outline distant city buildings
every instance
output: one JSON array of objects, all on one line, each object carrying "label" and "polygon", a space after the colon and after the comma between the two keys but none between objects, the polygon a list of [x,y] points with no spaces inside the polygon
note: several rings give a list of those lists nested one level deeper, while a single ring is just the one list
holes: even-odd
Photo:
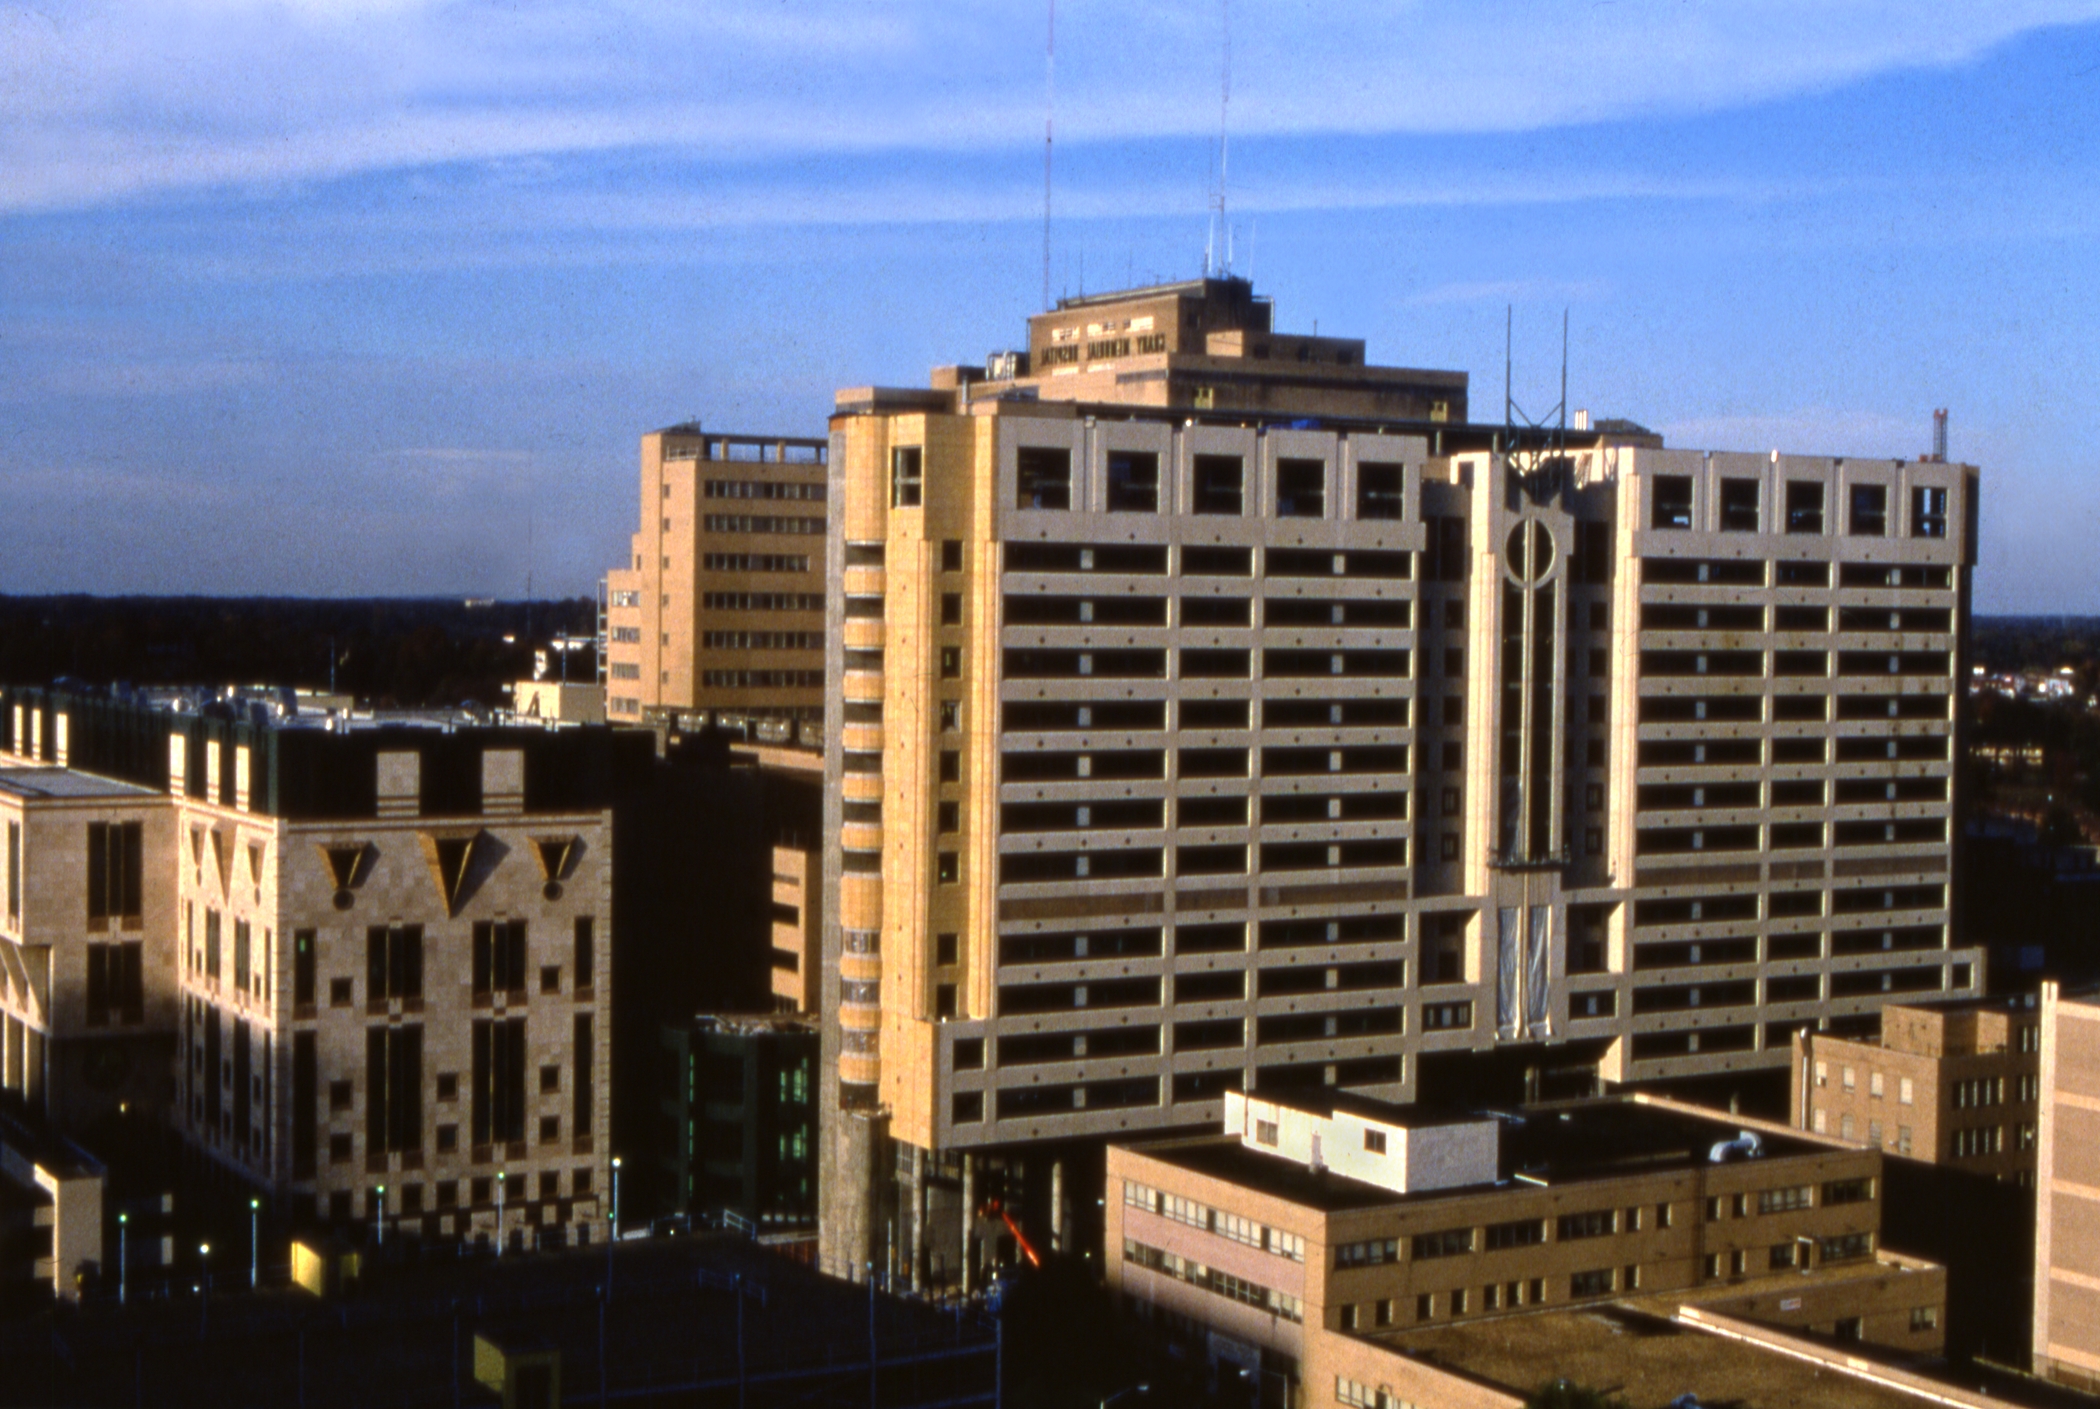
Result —
[{"label": "distant city buildings", "polygon": [[1066,302],[1031,321],[1029,353],[936,372],[931,390],[843,389],[832,425],[830,691],[841,713],[827,737],[826,1028],[825,1252],[830,1266],[952,1278],[971,1263],[977,1201],[994,1181],[1043,1222],[1064,1224],[1066,1158],[1106,1140],[1216,1124],[1227,1090],[1349,1092],[1388,1100],[1552,1097],[1619,1084],[1785,1071],[1799,1027],[1871,1034],[1890,1001],[1980,993],[1980,951],[1949,947],[1956,682],[1963,678],[1977,472],[1957,464],[1667,451],[1641,427],[1577,417],[1566,433],[1467,422],[1464,374],[1369,366],[1353,340],[1284,338],[1244,280],[1207,280]]},{"label": "distant city buildings", "polygon": [[1891,1004],[1883,1010],[1879,1040],[1869,1042],[1805,1029],[1795,1037],[1795,1078],[1790,1089],[1791,1120],[1797,1128],[1868,1144],[1900,1157],[1951,1165],[1985,1176],[2029,1185],[2034,1182],[2039,1101],[2040,1023],[2031,994],[2027,999],[1977,999],[1929,1004]]},{"label": "distant city buildings", "polygon": [[824,553],[828,490],[825,440],[722,434],[686,423],[646,435],[641,442],[640,524],[632,540],[630,564],[606,575],[604,642],[606,713],[614,723],[728,716],[821,725],[824,708]]}]

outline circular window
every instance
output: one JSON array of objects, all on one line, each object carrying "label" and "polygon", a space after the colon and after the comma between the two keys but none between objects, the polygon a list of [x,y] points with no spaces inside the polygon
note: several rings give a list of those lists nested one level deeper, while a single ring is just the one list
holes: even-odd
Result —
[{"label": "circular window", "polygon": [[1547,576],[1553,567],[1556,552],[1552,534],[1542,521],[1527,518],[1519,523],[1510,531],[1505,548],[1505,564],[1509,575],[1519,583],[1535,583]]}]

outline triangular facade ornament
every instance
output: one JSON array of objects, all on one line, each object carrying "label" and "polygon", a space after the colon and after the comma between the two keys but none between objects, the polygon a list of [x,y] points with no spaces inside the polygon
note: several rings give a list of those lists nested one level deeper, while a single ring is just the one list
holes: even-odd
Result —
[{"label": "triangular facade ornament", "polygon": [[449,917],[456,917],[466,894],[468,880],[485,834],[477,831],[443,834],[419,833],[425,858]]}]

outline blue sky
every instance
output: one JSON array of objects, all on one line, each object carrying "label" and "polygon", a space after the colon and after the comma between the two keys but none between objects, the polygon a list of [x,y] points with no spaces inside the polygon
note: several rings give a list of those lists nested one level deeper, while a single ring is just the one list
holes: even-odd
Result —
[{"label": "blue sky", "polygon": [[[637,435],[695,414],[714,427],[818,434],[837,385],[922,382],[928,367],[1016,344],[1041,295],[1045,5],[432,3],[427,0],[139,0],[126,5],[0,5],[0,592],[501,593],[587,593],[633,529]],[[1989,6],[1837,0],[1238,4],[1231,6],[1230,188],[1236,267],[1275,297],[1282,326],[1366,338],[1375,361],[1470,370],[1479,409],[1499,397],[1504,307],[1515,307],[1519,400],[1553,400],[1561,309],[1571,318],[1571,401],[1698,447],[1900,456],[1926,449],[1933,406],[1951,407],[1954,453],[1986,470],[1978,610],[2100,613],[2100,0],[2002,0]],[[1220,119],[1220,6],[1063,0],[1057,10],[1054,294],[1198,272]]]}]

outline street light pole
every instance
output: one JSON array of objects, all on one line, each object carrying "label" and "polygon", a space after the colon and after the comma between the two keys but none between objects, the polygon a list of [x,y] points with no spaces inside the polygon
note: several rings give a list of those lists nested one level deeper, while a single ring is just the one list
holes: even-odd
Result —
[{"label": "street light pole", "polygon": [[120,1212],[118,1216],[119,1230],[119,1295],[120,1305],[127,1305],[128,1277],[128,1213]]},{"label": "street light pole", "polygon": [[376,1187],[377,1207],[377,1215],[376,1240],[378,1245],[383,1247],[384,1243],[386,1212],[386,1186],[382,1184]]},{"label": "street light pole", "polygon": [[497,1240],[497,1256],[502,1257],[505,1251],[505,1230],[504,1226],[505,1212],[506,1172],[500,1170],[496,1176],[497,1222],[496,1230]]},{"label": "street light pole", "polygon": [[259,1288],[259,1198],[250,1198],[251,1222],[251,1291]]},{"label": "street light pole", "polygon": [[208,1259],[211,1247],[207,1241],[199,1244],[201,1273],[200,1320],[200,1339],[208,1338],[208,1311],[210,1291],[209,1268]]},{"label": "street light pole", "polygon": [[606,1294],[608,1301],[612,1293],[614,1270],[614,1246],[618,1238],[619,1214],[619,1183],[622,1161],[620,1156],[614,1155],[611,1161],[611,1199],[608,1224]]}]

